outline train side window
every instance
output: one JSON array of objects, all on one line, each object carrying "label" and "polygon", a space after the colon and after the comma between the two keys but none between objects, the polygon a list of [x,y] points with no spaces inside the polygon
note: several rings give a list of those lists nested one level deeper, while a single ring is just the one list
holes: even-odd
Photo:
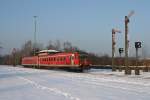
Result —
[{"label": "train side window", "polygon": [[64,57],[64,62],[66,59],[66,57]]}]

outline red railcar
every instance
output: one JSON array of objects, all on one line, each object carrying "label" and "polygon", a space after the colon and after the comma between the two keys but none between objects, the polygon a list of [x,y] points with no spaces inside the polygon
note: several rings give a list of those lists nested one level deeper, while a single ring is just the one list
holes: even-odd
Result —
[{"label": "red railcar", "polygon": [[88,58],[87,54],[83,54],[76,52],[59,52],[55,50],[43,50],[39,52],[37,56],[27,57],[23,57],[22,60],[22,65],[25,66],[33,66],[39,68],[64,68],[73,69],[77,69],[82,70],[91,68],[90,67],[90,62]]}]

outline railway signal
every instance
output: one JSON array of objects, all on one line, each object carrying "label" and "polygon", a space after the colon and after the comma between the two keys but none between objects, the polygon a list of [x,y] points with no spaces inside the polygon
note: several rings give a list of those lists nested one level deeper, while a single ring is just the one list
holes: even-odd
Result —
[{"label": "railway signal", "polygon": [[136,49],[141,48],[141,42],[135,42],[135,47]]},{"label": "railway signal", "polygon": [[120,58],[124,50],[122,49],[124,48],[119,48],[119,52]]},{"label": "railway signal", "polygon": [[119,70],[121,73],[122,69],[121,71],[122,59],[122,54],[124,51],[124,49],[122,48],[120,48],[118,49],[120,57],[119,62],[120,67],[119,65]]},{"label": "railway signal", "polygon": [[142,47],[141,44],[141,42],[135,42],[136,55],[136,62],[135,75],[140,75],[140,72],[138,68],[138,49]]},{"label": "railway signal", "polygon": [[115,34],[117,33],[121,33],[121,31],[116,29],[112,29],[112,71],[115,71],[116,69],[114,65],[114,61],[115,49],[115,43],[116,45],[115,38]]},{"label": "railway signal", "polygon": [[125,16],[125,66],[126,66],[125,70],[125,74],[130,75],[131,74],[131,70],[129,69],[128,60],[128,50],[129,46],[128,33],[128,23],[130,22],[129,18],[134,14],[134,11],[132,11],[127,15],[129,16]]}]

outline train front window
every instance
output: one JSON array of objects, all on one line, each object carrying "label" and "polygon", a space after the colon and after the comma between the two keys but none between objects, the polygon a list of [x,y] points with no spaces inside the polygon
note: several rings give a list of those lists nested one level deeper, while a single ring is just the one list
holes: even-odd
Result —
[{"label": "train front window", "polygon": [[85,54],[80,54],[80,59],[82,60],[87,58],[89,57]]}]

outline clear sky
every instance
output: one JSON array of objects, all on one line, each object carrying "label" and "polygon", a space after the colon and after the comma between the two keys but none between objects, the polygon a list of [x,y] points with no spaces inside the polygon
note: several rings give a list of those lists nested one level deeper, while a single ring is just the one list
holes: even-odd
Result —
[{"label": "clear sky", "polygon": [[[0,0],[0,43],[3,47],[2,53],[10,53],[13,47],[20,48],[23,43],[28,40],[33,40],[34,32],[34,21],[33,17],[34,15],[38,16],[37,21],[37,38],[38,42],[43,43],[45,46],[49,40],[53,40],[70,41],[72,44],[77,46],[82,49],[86,50],[90,52],[100,53],[102,54],[106,53],[111,55],[111,32],[112,28],[116,28],[121,29],[122,33],[116,35],[117,45],[116,47],[124,47],[124,16],[128,14],[131,10],[135,10],[135,14],[130,18],[129,28],[130,48],[130,53],[134,52],[134,42],[139,40],[143,42],[143,47],[147,49],[145,52],[150,54],[150,46],[149,42],[150,38],[150,0]],[[116,52],[118,54],[118,48]]]}]

